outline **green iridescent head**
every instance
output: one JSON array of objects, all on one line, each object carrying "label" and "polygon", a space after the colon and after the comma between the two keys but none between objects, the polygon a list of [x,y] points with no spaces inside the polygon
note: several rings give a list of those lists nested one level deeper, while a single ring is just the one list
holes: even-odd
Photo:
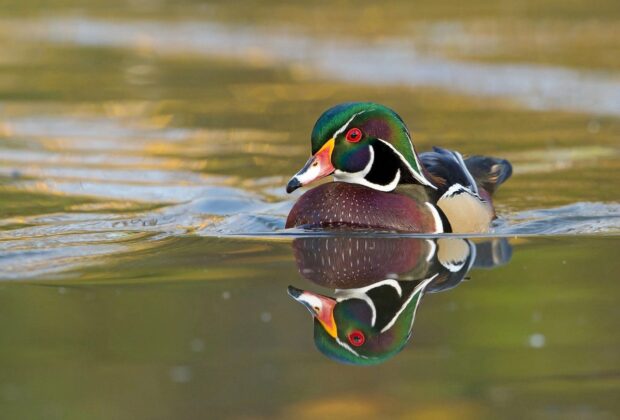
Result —
[{"label": "green iridescent head", "polygon": [[314,340],[318,349],[328,357],[339,362],[358,365],[374,365],[386,361],[401,351],[411,336],[416,311],[429,280],[418,284],[410,281],[384,280],[360,289],[339,290],[335,298],[289,287],[289,294],[296,300],[306,306],[314,317]]},{"label": "green iridescent head", "polygon": [[311,137],[313,155],[302,169],[292,178],[287,186],[287,191],[291,192],[297,188],[333,173],[335,180],[360,184],[382,191],[391,191],[400,183],[417,183],[436,188],[426,177],[413,145],[408,129],[402,119],[392,110],[382,105],[370,102],[352,102],[338,105],[324,112],[315,124]]}]

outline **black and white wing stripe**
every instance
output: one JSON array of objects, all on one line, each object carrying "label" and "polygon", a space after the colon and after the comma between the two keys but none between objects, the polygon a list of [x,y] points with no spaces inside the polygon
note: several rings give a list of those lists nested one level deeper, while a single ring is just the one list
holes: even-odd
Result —
[{"label": "black and white wing stripe", "polygon": [[479,198],[479,193],[477,184],[467,167],[460,153],[437,147],[433,147],[433,151],[422,153],[420,158],[428,171],[433,175],[441,178],[445,180],[445,184],[439,191],[442,196],[447,198],[464,193],[468,193]]}]

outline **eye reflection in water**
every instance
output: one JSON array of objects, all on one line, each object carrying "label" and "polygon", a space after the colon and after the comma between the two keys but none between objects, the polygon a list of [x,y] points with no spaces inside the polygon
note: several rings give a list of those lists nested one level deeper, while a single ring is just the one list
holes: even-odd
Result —
[{"label": "eye reflection in water", "polygon": [[472,267],[492,268],[506,263],[510,260],[512,251],[508,241],[502,238],[476,243],[466,239],[446,238],[439,239],[358,237],[297,238],[293,243],[293,247],[297,265],[302,276],[313,283],[333,290],[333,297],[289,286],[288,291],[289,295],[308,309],[314,318],[314,340],[318,349],[328,357],[339,362],[358,365],[372,365],[384,362],[400,352],[411,337],[416,312],[424,294],[440,292],[456,287],[465,277]]}]

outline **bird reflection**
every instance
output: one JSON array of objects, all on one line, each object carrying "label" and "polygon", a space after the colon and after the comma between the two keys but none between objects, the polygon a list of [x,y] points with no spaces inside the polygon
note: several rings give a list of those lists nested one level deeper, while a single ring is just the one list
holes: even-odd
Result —
[{"label": "bird reflection", "polygon": [[317,347],[323,354],[337,361],[357,365],[370,365],[384,362],[402,350],[410,338],[417,309],[424,294],[444,291],[458,286],[473,266],[490,268],[507,263],[511,257],[511,247],[505,239],[495,239],[477,243],[464,239],[449,238],[433,239],[373,237],[314,237],[296,239],[293,243],[294,253],[299,270],[303,277],[318,285],[334,290],[333,297],[289,286],[288,294],[308,309],[314,318],[314,340]]}]

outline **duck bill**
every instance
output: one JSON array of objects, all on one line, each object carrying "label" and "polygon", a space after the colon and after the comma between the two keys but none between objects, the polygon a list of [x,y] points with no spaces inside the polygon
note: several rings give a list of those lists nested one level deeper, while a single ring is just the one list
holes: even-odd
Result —
[{"label": "duck bill", "polygon": [[335,142],[336,141],[332,138],[321,147],[321,149],[310,158],[299,172],[293,176],[287,185],[286,189],[287,193],[290,193],[302,186],[307,185],[316,180],[320,179],[333,173],[335,169],[331,162],[331,157]]},{"label": "duck bill", "polygon": [[329,335],[335,338],[337,337],[337,329],[333,314],[334,308],[337,302],[333,298],[288,286],[288,294],[298,302],[305,306],[318,321]]}]

